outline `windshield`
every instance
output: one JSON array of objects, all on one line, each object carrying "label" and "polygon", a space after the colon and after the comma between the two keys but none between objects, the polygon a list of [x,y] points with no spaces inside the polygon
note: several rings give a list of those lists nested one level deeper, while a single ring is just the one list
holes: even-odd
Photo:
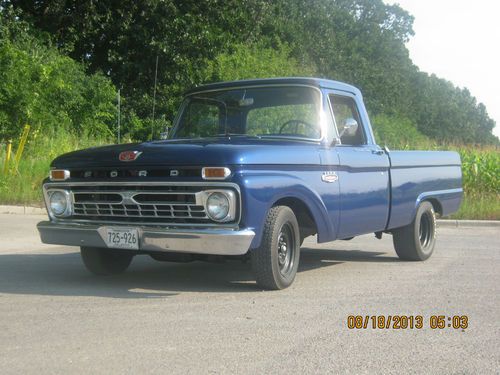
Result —
[{"label": "windshield", "polygon": [[288,137],[314,139],[319,139],[321,135],[320,128],[320,120],[321,98],[319,91],[311,87],[295,86],[284,86],[280,87],[270,87],[248,88],[199,93],[189,96],[181,107],[182,111],[171,138],[200,138],[233,135],[241,135],[261,137]]}]

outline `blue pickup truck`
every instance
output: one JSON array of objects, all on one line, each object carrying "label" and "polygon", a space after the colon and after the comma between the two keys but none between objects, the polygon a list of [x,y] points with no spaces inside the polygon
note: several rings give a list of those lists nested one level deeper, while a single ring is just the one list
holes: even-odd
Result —
[{"label": "blue pickup truck", "polygon": [[385,233],[391,234],[397,255],[404,260],[423,261],[431,256],[436,242],[436,215],[447,215],[457,210],[462,198],[460,157],[456,152],[391,151],[376,144],[360,90],[350,85],[330,80],[309,78],[281,78],[217,83],[198,87],[186,93],[168,139],[135,144],[112,145],[73,152],[58,157],[52,163],[49,178],[42,184],[49,220],[37,224],[43,243],[80,246],[83,263],[93,274],[106,275],[124,272],[136,254],[147,254],[156,260],[182,262],[195,260],[230,259],[250,260],[258,286],[267,289],[284,289],[293,283],[299,263],[301,245],[305,237],[316,235],[319,243],[350,238],[372,232],[379,238]]}]

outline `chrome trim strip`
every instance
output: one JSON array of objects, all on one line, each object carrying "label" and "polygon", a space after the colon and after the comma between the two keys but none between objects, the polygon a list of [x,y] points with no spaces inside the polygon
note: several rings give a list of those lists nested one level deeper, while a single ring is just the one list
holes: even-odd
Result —
[{"label": "chrome trim strip", "polygon": [[69,224],[73,223],[85,225],[90,224],[98,224],[103,225],[114,224],[128,226],[145,226],[152,227],[157,226],[163,228],[217,228],[234,229],[237,224],[233,223],[226,224],[222,223],[213,222],[203,223],[183,223],[163,222],[125,221],[115,220],[117,221],[101,220],[89,220],[81,219],[63,220],[57,219],[53,222],[63,224]]},{"label": "chrome trim strip", "polygon": [[421,193],[417,198],[415,207],[417,207],[420,203],[422,201],[426,199],[452,194],[463,194],[463,189],[461,188],[453,188],[455,189],[450,189],[434,191],[430,191]]},{"label": "chrome trim strip", "polygon": [[46,182],[43,186],[88,186],[103,186],[101,185],[110,186],[208,186],[229,186],[233,187],[239,191],[239,187],[237,184],[230,182],[183,182],[161,181],[143,181],[139,180],[137,181],[99,181],[91,182],[87,181],[81,182]]},{"label": "chrome trim strip", "polygon": [[[233,256],[246,254],[255,235],[254,231],[247,229],[236,230],[226,229],[166,229],[136,226],[128,224],[122,227],[133,227],[138,229],[140,240],[138,253],[145,252],[178,252],[217,255],[228,255]],[[60,224],[44,221],[37,224],[41,239],[43,243],[73,246],[85,246],[106,248],[106,244],[99,233],[105,227],[113,227],[109,225]]]}]

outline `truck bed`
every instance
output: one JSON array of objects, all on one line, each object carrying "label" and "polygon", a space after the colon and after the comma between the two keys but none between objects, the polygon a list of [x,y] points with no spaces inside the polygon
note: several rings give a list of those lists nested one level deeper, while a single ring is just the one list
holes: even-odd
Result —
[{"label": "truck bed", "polygon": [[423,200],[429,200],[434,205],[436,212],[443,216],[453,212],[457,210],[462,199],[463,191],[461,184],[461,165],[459,153],[447,151],[392,151],[389,153],[390,163],[391,206],[387,229],[397,228],[408,224],[412,221],[417,205]]}]

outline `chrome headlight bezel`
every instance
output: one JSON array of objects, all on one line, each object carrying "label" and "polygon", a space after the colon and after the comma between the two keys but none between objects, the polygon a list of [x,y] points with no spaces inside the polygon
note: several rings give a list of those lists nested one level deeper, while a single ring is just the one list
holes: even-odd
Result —
[{"label": "chrome headlight bezel", "polygon": [[[69,191],[64,189],[50,189],[45,192],[46,200],[46,206],[50,216],[56,218],[61,218],[71,216],[72,212],[72,202],[71,195]],[[52,200],[55,194],[61,195],[64,200],[65,204],[64,210],[60,212],[56,212],[53,208]]]},{"label": "chrome headlight bezel", "polygon": [[[206,214],[209,219],[216,222],[223,223],[234,221],[236,219],[237,207],[236,200],[236,196],[235,192],[231,190],[220,189],[212,190],[206,190],[202,192],[201,200],[203,205],[205,209]],[[224,217],[218,218],[210,214],[209,207],[209,201],[210,197],[219,195],[220,194],[227,200],[228,204],[228,209],[226,214]]]}]

